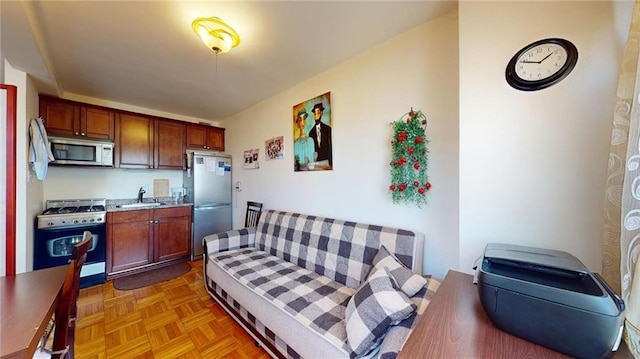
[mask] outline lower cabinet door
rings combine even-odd
[[[185,257],[190,255],[191,247],[191,221],[190,208],[186,207],[180,211],[185,212],[183,216],[159,218],[156,214],[154,224],[154,262],[161,262],[173,259]]]
[[[107,212],[107,255],[106,266],[107,274],[115,273],[136,268],[150,264],[153,261],[151,240],[153,231],[152,222],[150,219],[151,212],[148,210],[138,210],[134,211]]]
[[[111,245],[110,249],[111,267],[110,273],[131,269],[149,264],[152,262],[150,246],[151,228],[149,220],[115,224],[111,225],[110,241]]]

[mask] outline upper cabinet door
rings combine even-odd
[[[88,138],[113,140],[115,139],[114,132],[114,112],[99,108],[82,106],[81,109],[80,124],[81,132]]]
[[[189,124],[187,134],[187,148],[211,150],[220,151],[224,151],[225,147],[224,138],[224,133],[225,129],[216,127],[196,124]]]
[[[224,135],[225,129],[216,127],[211,128],[207,129],[207,144],[210,149],[218,151],[225,151],[225,140]]]
[[[70,137],[80,136],[80,130],[79,119],[80,107],[72,103],[61,101],[56,101],[48,98],[40,97],[39,106],[40,116],[43,117],[45,126],[49,135],[54,135]]]
[[[160,169],[183,169],[185,165],[186,143],[186,124],[177,121],[161,119],[157,119],[155,123],[154,168]]]
[[[137,116],[128,114],[120,113],[117,117],[115,129],[116,135],[115,158],[115,166],[122,168],[153,168],[154,121],[151,117]]]
[[[114,113],[106,109],[83,104],[71,101],[41,96],[40,99],[40,114],[43,118],[48,134],[56,136],[73,137],[102,140],[114,140]]]
[[[187,147],[190,148],[206,149],[206,127],[201,125],[193,124],[189,124],[187,132]]]

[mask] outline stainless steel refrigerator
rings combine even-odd
[[[203,253],[202,239],[207,235],[226,231],[232,229],[232,205],[231,157],[227,155],[203,152],[187,152],[187,168],[183,175],[183,185],[185,189],[185,202],[193,203],[192,248],[191,259],[200,259]]]

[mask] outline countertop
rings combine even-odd
[[[170,196],[166,198],[160,198],[150,199],[148,198],[142,201],[150,206],[135,207],[131,208],[123,208],[119,206],[123,205],[137,203],[137,199],[121,199],[107,200],[106,208],[107,212],[135,211],[136,210],[146,210],[154,208],[161,209],[165,208],[184,207],[190,207],[194,205],[191,203],[182,203],[174,202]],[[152,205],[156,202],[163,203],[160,205]]]

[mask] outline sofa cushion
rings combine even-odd
[[[366,355],[377,347],[390,327],[399,323],[413,314],[417,307],[398,287],[387,268],[380,268],[373,271],[365,282],[348,302],[346,312],[346,329],[348,342],[356,358]]]
[[[371,269],[373,259],[381,245],[385,245],[405,266],[412,268],[417,259],[416,246],[422,243],[423,236],[411,231],[302,214],[272,210],[265,210],[261,216],[256,231],[255,243],[257,248],[268,253],[346,285],[351,288],[356,289],[363,283]]]
[[[270,302],[276,307],[294,318],[299,322],[317,332],[335,346],[349,352],[344,320],[347,303],[355,290],[345,286],[330,279],[254,248],[244,248],[210,255],[209,258],[239,282]]]
[[[440,281],[430,276],[425,276],[427,283],[419,292],[409,299],[417,306],[417,311],[398,324],[390,328],[382,341],[378,359],[395,359],[407,340],[412,330],[417,324],[421,316],[426,309],[431,299],[440,285]]]
[[[424,287],[427,282],[425,278],[413,272],[402,264],[394,255],[389,252],[385,246],[381,246],[381,247],[373,260],[374,269],[387,268],[402,291],[409,297],[413,296]]]

